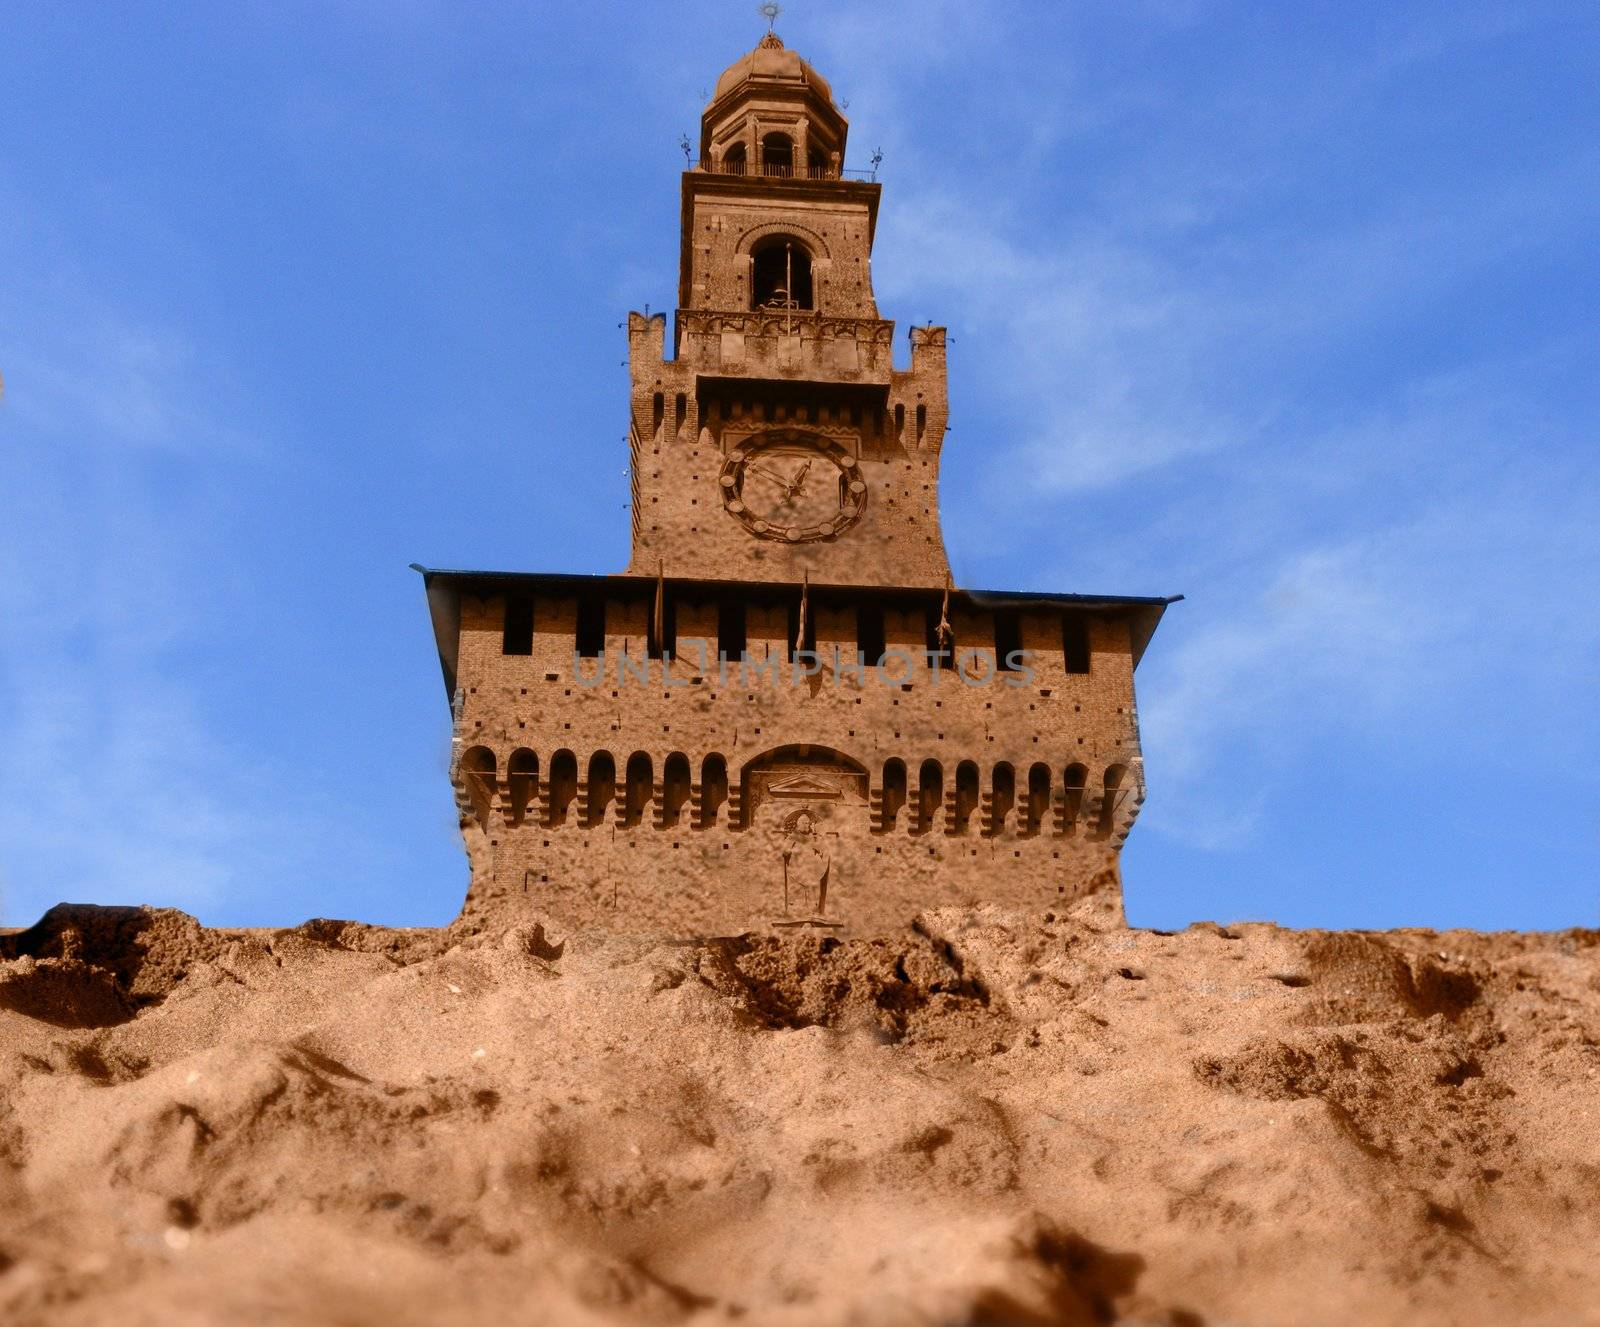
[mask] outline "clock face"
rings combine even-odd
[[[831,439],[801,430],[779,429],[757,434],[731,449],[719,478],[725,509],[757,537],[795,543],[832,539],[857,521],[866,503],[867,487],[858,465],[845,447]]]

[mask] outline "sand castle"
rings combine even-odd
[[[471,868],[467,914],[525,911],[573,925],[734,932],[780,926],[872,932],[899,925],[923,908],[987,901],[1020,906],[1093,901],[1120,920],[1119,852],[1146,795],[1133,674],[1170,598],[955,589],[939,524],[939,461],[948,423],[945,328],[910,327],[908,368],[894,365],[894,322],[879,316],[869,267],[881,187],[875,173],[844,168],[847,124],[822,76],[771,33],[722,74],[702,118],[699,157],[682,175],[680,286],[668,355],[664,313],[629,314],[632,558],[623,574],[585,576],[422,569],[454,726],[451,771]]]

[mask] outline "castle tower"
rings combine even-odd
[[[938,461],[946,423],[945,334],[941,327],[912,329],[909,371],[892,367],[894,323],[878,317],[870,263],[881,185],[842,169],[847,127],[824,79],[771,33],[724,73],[702,118],[700,165],[683,176],[679,297],[671,358],[663,358],[664,316],[630,318],[634,487],[632,573],[732,577],[943,587],[949,574],[937,511]]]
[[[668,347],[665,316],[630,314],[632,557],[617,577],[423,570],[454,723],[451,775],[471,866],[468,913],[527,910],[573,926],[727,933],[776,926],[872,932],[903,925],[925,907],[982,900],[1050,907],[1092,897],[1120,917],[1119,849],[1145,796],[1132,673],[1169,599],[961,591],[952,587],[938,511],[939,459],[947,421],[944,328],[911,328],[907,368],[894,367],[894,322],[879,317],[870,270],[880,184],[844,166],[848,126],[825,79],[771,33],[723,73],[702,119],[700,160],[683,174],[679,295]]]

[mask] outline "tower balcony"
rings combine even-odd
[[[807,310],[765,308],[745,311],[678,310],[676,317],[677,359],[698,376],[741,379],[798,380],[859,384],[887,388],[891,385],[893,320],[830,316]]]
[[[794,165],[765,161],[752,164],[744,160],[722,160],[701,159],[692,163],[691,170],[697,173],[752,178],[816,180],[833,180],[877,182],[877,170],[845,169],[828,164]]]

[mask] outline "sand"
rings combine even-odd
[[[1337,933],[1201,924],[1177,934],[1103,927],[1091,919],[981,909],[925,913],[901,938],[859,942],[811,935],[675,942],[541,928],[399,931],[326,921],[282,931],[212,931],[173,911],[62,907],[0,945],[0,1322],[65,1324],[339,1323],[1154,1324],[1600,1323],[1600,934]]]

